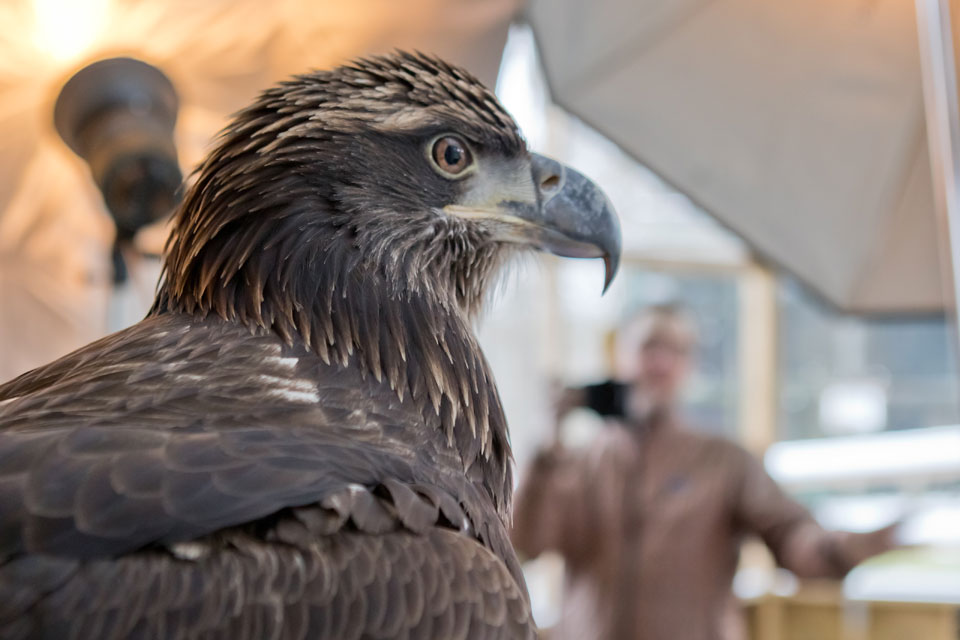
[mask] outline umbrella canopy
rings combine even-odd
[[[942,311],[945,303],[938,252],[938,236],[926,138],[916,20],[913,4],[889,0],[846,2],[828,0],[788,3],[753,0],[595,0],[531,0],[527,7],[554,100],[602,132],[746,240],[760,257],[788,269],[840,310],[864,313],[917,313]]]

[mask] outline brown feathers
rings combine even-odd
[[[258,330],[274,331],[288,344],[302,343],[325,362],[347,367],[355,363],[376,381],[385,380],[401,399],[409,395],[429,414],[440,417],[447,440],[462,451],[464,468],[481,465],[500,514],[507,517],[511,479],[505,420],[490,372],[472,332],[471,323],[506,256],[503,248],[494,249],[458,218],[437,214],[437,208],[455,194],[427,168],[420,140],[436,131],[454,129],[504,153],[526,153],[515,124],[485,87],[469,74],[425,55],[400,54],[359,61],[353,66],[301,76],[267,91],[235,120],[201,168],[177,215],[154,313],[180,311],[199,316],[213,314]]]
[[[527,154],[515,126],[488,91],[466,73],[426,56],[400,54],[301,77],[266,92],[229,127],[198,173],[178,211],[154,308],[145,320],[0,387],[0,636],[15,638],[394,638],[535,638],[520,568],[506,532],[512,486],[507,430],[497,391],[470,325],[507,254],[481,230],[442,212],[463,186],[432,171],[425,150],[435,136],[454,129],[480,151],[501,157]]]

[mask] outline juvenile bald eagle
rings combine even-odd
[[[502,404],[470,325],[505,258],[526,247],[606,260],[609,283],[619,255],[619,226],[603,194],[581,175],[527,150],[515,124],[490,92],[465,71],[423,55],[397,54],[298,77],[265,92],[233,121],[199,171],[177,214],[154,307],[145,320],[0,387],[0,638],[533,638],[526,588],[505,532],[511,497],[510,451]]]

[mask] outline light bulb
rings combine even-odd
[[[33,0],[34,14],[34,40],[37,47],[58,62],[67,62],[76,60],[89,51],[102,33],[108,18],[111,0]]]

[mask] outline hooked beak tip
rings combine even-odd
[[[605,279],[603,289],[601,295],[605,295],[609,289],[617,273],[619,262],[619,256],[614,256],[608,253],[606,253],[603,258],[605,269]]]

